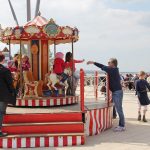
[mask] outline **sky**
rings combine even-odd
[[[41,0],[40,11],[42,16],[46,17],[48,19],[53,18],[58,25],[68,25],[72,27],[77,27],[80,32],[79,34],[80,38],[78,42],[74,44],[75,54],[75,59],[85,59],[85,62],[85,63],[76,65],[78,69],[81,68],[93,70],[98,69],[94,66],[87,66],[86,61],[91,60],[102,63],[107,64],[108,59],[114,57],[118,59],[120,71],[136,72],[142,70],[150,73],[150,0]],[[0,0],[0,23],[2,27],[11,26],[16,26],[14,21],[10,10],[9,5],[7,0]],[[12,3],[19,21],[19,25],[24,25],[26,22],[26,0],[11,0]],[[71,44],[66,44],[64,45],[57,46],[57,51],[67,52],[67,51],[71,50]],[[32,12],[32,20],[34,17],[36,0],[31,0]],[[6,46],[0,42],[0,50]],[[18,46],[12,45],[12,50],[16,50]]]

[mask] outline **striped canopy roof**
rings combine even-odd
[[[49,21],[45,18],[41,16],[39,16],[35,17],[32,21],[30,21],[24,26],[32,26],[33,25],[41,27],[42,26],[46,25],[48,22]]]

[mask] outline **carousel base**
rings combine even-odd
[[[19,134],[18,138],[17,136],[4,138],[2,139],[0,139],[0,147],[3,148],[28,148],[49,147],[57,147],[72,146],[83,145],[85,140],[85,136],[83,135],[78,134],[74,135],[70,135],[66,134],[67,135],[63,134],[65,135],[33,135],[28,136],[26,135],[22,135],[22,138]]]
[[[54,106],[58,106],[69,105],[78,103],[79,99],[79,96],[68,96],[64,97],[49,97],[35,98],[31,98],[33,99],[29,98],[23,99],[19,98],[17,99],[16,106],[21,107],[43,107]]]
[[[112,104],[108,107],[105,102],[86,102],[85,105],[86,110],[83,114],[79,109],[79,105],[59,107],[59,109],[55,109],[53,108],[49,110],[44,108],[39,111],[39,107],[37,113],[36,109],[30,108],[14,108],[12,107],[8,108],[8,113],[4,118],[3,126],[2,130],[10,135],[6,137],[0,138],[0,148],[18,148],[49,147],[57,147],[70,146],[81,145],[85,144],[86,136],[91,136],[99,134],[108,129],[112,127]],[[14,110],[16,113],[14,115]],[[31,112],[32,109],[32,114]]]

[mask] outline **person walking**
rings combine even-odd
[[[10,104],[15,105],[16,101],[16,97],[15,90],[13,87],[13,81],[10,70],[4,67],[3,65],[5,61],[5,57],[1,52],[0,55],[0,137],[7,136],[7,133],[3,133],[2,130],[2,128],[3,118],[6,112],[7,105]]]
[[[147,105],[149,105],[150,103],[150,101],[148,97],[147,90],[147,88],[150,92],[150,87],[149,83],[145,80],[146,74],[144,71],[140,71],[139,76],[139,80],[137,80],[135,84],[136,94],[138,97],[138,102],[139,106],[138,111],[138,121],[141,121],[141,119],[144,121],[142,122],[147,122],[146,115],[147,109]],[[141,116],[141,107],[143,107],[143,117],[142,119]]]
[[[112,99],[115,106],[117,112],[119,116],[119,125],[116,127],[114,129],[115,132],[125,131],[125,119],[122,106],[123,96],[123,92],[121,84],[121,80],[119,70],[117,66],[118,66],[118,62],[116,58],[111,58],[108,62],[108,66],[106,66],[102,64],[92,61],[88,61],[87,64],[90,65],[88,64],[93,64],[98,67],[102,69],[104,71],[108,73],[109,77],[109,83],[110,89],[112,93]]]

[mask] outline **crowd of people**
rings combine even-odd
[[[150,81],[150,77],[148,77],[144,71],[140,71],[140,73],[135,76],[131,77],[131,75],[127,75],[124,77],[120,75],[118,67],[118,63],[117,59],[113,58],[112,58],[108,61],[108,65],[103,65],[103,64],[92,61],[88,61],[87,64],[88,65],[92,64],[96,66],[107,73],[109,76],[109,82],[110,90],[112,93],[112,100],[114,104],[114,108],[117,112],[119,117],[119,121],[118,126],[114,128],[114,131],[117,132],[125,131],[126,129],[125,122],[125,118],[123,110],[122,101],[123,103],[123,87],[124,85],[129,87],[129,83],[132,81],[133,82],[133,86],[136,91],[136,93],[138,100],[139,107],[138,108],[138,119],[139,121],[143,120],[143,122],[147,122],[146,115],[147,109],[147,105],[149,105],[150,103],[147,92],[147,89],[150,90],[150,85],[148,82]],[[3,66],[5,58],[5,57],[1,52],[0,54],[0,107],[0,136],[4,136],[8,135],[6,134],[1,131],[3,119],[3,117],[6,111],[7,105],[8,104],[15,104],[16,96],[16,95],[12,82],[13,80],[11,75],[11,71],[20,71],[19,68],[20,68],[25,71],[30,69],[30,65],[28,56],[23,56],[21,60],[23,61],[20,64],[18,57],[20,56],[16,54],[13,60],[8,63],[8,68],[7,68]],[[73,77],[78,80],[79,78],[77,73],[76,72],[75,63],[81,63],[85,61],[83,60],[74,60],[71,52],[67,52],[65,57],[65,61],[63,60],[64,56],[64,54],[60,52],[59,51],[56,55],[54,62],[53,71],[55,73],[61,77],[61,82],[62,82],[68,78],[66,73],[65,75],[64,70],[67,67],[71,68],[74,72]],[[143,119],[142,116],[141,109],[143,106]],[[18,66],[22,65],[22,67]]]
[[[128,90],[132,91],[135,90],[135,84],[136,82],[139,78],[139,74],[133,74],[129,73],[131,74],[121,75],[123,74],[120,75],[121,79],[121,82],[124,90]],[[146,73],[145,77],[145,81],[146,79],[147,81],[150,85],[150,74]]]

